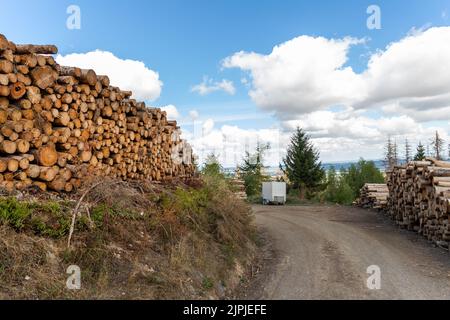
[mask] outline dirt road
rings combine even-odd
[[[338,207],[302,206],[255,206],[254,211],[258,225],[266,236],[268,245],[262,270],[251,283],[242,298],[257,299],[450,299],[450,255],[448,251],[432,247],[430,243],[414,233],[399,229],[390,221],[378,213],[356,208]],[[381,289],[377,290],[368,289],[367,284],[368,277],[367,268],[373,265],[379,266],[381,273]]]

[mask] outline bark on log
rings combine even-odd
[[[27,54],[31,53],[38,54],[57,54],[58,50],[56,46],[52,45],[39,45],[24,44],[20,45],[16,45],[16,53],[21,54]]]
[[[185,142],[177,136],[173,139],[179,130],[176,121],[168,121],[166,113],[154,108],[147,108],[143,102],[139,102],[131,98],[132,92],[111,86],[109,78],[104,75],[97,76],[94,70],[59,66],[52,57],[44,54],[56,52],[56,48],[52,46],[16,45],[0,37],[0,169],[0,180],[7,181],[7,188],[22,189],[29,185],[33,185],[43,190],[50,189],[69,192],[81,186],[81,182],[92,175],[108,176],[125,180],[134,179],[163,180],[175,177],[191,177],[194,173],[194,166],[187,161],[176,162],[171,158],[174,150],[190,150]]]
[[[97,82],[97,76],[95,72],[91,69],[81,69],[81,74],[80,79],[82,83],[85,83],[90,85],[91,86],[95,86],[95,85]]]

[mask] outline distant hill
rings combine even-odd
[[[332,167],[333,167],[338,171],[345,170],[343,169],[347,169],[353,164],[355,164],[359,161],[349,161],[345,162],[323,163],[322,166],[326,171]],[[276,176],[280,174],[280,170],[278,166],[271,166],[265,168],[265,173],[270,176]],[[384,165],[384,161],[382,160],[369,160],[374,162],[377,168],[383,171],[385,170]],[[224,170],[227,174],[234,175],[235,169],[237,168],[233,167],[226,167],[228,168],[224,168]]]
[[[357,161],[348,161],[350,162],[345,162],[327,163],[323,163],[322,166],[325,170],[327,170],[334,166],[334,168],[338,171],[345,169],[347,169],[353,164],[357,163]],[[383,160],[369,160],[373,162],[374,162],[376,167],[382,171],[386,170],[385,169]]]

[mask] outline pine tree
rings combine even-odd
[[[247,196],[251,197],[260,194],[262,186],[262,182],[268,178],[263,174],[264,167],[263,162],[264,152],[271,148],[269,144],[262,144],[258,143],[254,154],[251,154],[247,151],[242,165],[238,167],[241,176],[244,181],[245,189]]]
[[[407,138],[405,140],[405,157],[406,163],[409,163],[410,162],[412,158],[411,153],[411,147]]]
[[[299,198],[304,199],[307,192],[315,192],[321,184],[325,175],[325,172],[319,159],[319,153],[315,148],[310,141],[310,137],[300,128],[298,128],[291,138],[290,144],[288,148],[286,157],[283,160],[283,165],[280,164],[280,168],[287,176],[293,188],[299,190]]]
[[[418,144],[416,155],[414,157],[414,161],[423,161],[426,157],[425,147],[423,146],[421,142],[419,142],[419,146]]]
[[[434,157],[438,160],[442,160],[443,151],[444,145],[444,140],[441,138],[440,137],[438,131],[436,131],[435,136],[432,140],[431,138],[431,143],[434,153]]]
[[[201,173],[207,176],[212,176],[216,177],[223,176],[223,168],[220,163],[217,155],[213,153],[211,153],[206,157]]]

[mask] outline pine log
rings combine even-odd
[[[10,61],[2,59],[0,59],[0,73],[9,74],[13,72],[14,70],[14,65]]]
[[[46,167],[50,167],[56,164],[58,159],[58,154],[54,147],[49,145],[48,146],[44,146],[40,148],[37,150],[33,150],[33,155],[34,155],[37,162],[41,165]]]
[[[10,90],[10,96],[15,100],[17,100],[24,96],[27,91],[26,86],[21,82],[17,82],[12,84],[11,84],[9,88]]]
[[[81,74],[80,79],[82,83],[85,83],[90,85],[91,86],[95,86],[95,85],[97,82],[97,76],[94,70],[90,69],[81,69]]]
[[[9,42],[3,34],[0,34],[0,52],[5,50],[9,49],[10,45]]]
[[[31,76],[34,84],[41,89],[45,89],[51,86],[53,86],[58,78],[58,74],[57,73],[52,67],[48,66],[44,66],[42,67],[38,67],[34,68],[31,72]]]
[[[21,45],[16,45],[16,50],[15,50],[17,54],[27,54],[31,53],[36,54],[57,54],[58,50],[56,46],[52,45],[39,45],[23,44]]]
[[[15,142],[7,140],[5,140],[0,143],[0,151],[7,154],[13,154],[16,152],[17,148],[17,146]]]
[[[39,179],[46,182],[50,182],[54,180],[58,172],[57,168],[53,167],[42,167],[41,166],[40,171]]]

